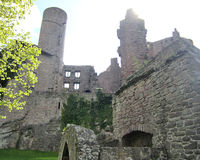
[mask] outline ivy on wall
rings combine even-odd
[[[62,129],[68,124],[73,124],[80,125],[84,127],[89,128],[93,130],[97,133],[101,130],[106,128],[107,127],[111,128],[112,130],[112,95],[103,93],[100,89],[96,93],[96,100],[88,100],[76,94],[70,94],[67,99],[66,103],[63,104],[62,112],[61,117],[61,129]]]

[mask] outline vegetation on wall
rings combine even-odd
[[[19,26],[22,19],[25,19],[25,14],[30,13],[30,9],[33,4],[33,0],[0,0],[0,61],[0,107],[7,107],[9,112],[13,109],[18,109],[16,110],[22,109],[22,106],[25,105],[25,101],[23,99],[24,96],[28,96],[31,92],[31,90],[34,86],[37,81],[37,77],[35,73],[35,68],[36,70],[40,62],[37,58],[41,52],[39,48],[35,46],[30,43],[26,43],[29,41],[29,34],[22,31],[19,32]],[[0,114],[0,118],[4,118],[6,117]]]
[[[62,130],[67,124],[73,124],[80,125],[84,127],[89,128],[93,130],[97,133],[101,130],[106,128],[107,127],[113,128],[112,127],[112,96],[109,94],[102,93],[99,89],[96,93],[96,100],[88,100],[76,94],[70,94],[67,99],[67,102],[63,104],[61,119],[61,126]]]

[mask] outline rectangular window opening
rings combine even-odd
[[[69,88],[70,84],[68,83],[64,83],[64,88]]]
[[[75,74],[75,76],[76,78],[80,78],[80,71],[76,71]]]
[[[80,85],[79,83],[74,83],[74,89],[77,90],[79,89]]]
[[[71,76],[71,72],[70,71],[66,71],[65,74],[66,77],[70,77]]]

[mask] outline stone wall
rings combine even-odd
[[[129,9],[126,14],[126,15],[125,19],[120,22],[120,29],[117,30],[117,34],[119,39],[120,39],[120,46],[118,50],[119,55],[121,58],[121,69],[122,83],[124,83],[129,76],[139,69],[139,68],[144,62],[147,57],[147,51],[146,36],[146,32],[147,32],[144,26],[144,22],[143,20],[138,18],[136,14],[130,9]]]
[[[38,46],[48,53],[55,56],[60,57],[61,63],[64,49],[65,32],[66,26],[67,16],[66,12],[59,8],[55,7],[51,7],[46,9],[45,10],[43,14],[43,18],[40,33],[39,41]]]
[[[71,124],[69,124],[66,126],[66,130],[64,133],[62,137],[61,143],[59,151],[59,155],[58,160],[98,160],[99,154],[99,146],[96,140],[96,136],[92,130],[84,128],[83,127]]]
[[[89,93],[91,93],[95,91],[97,79],[97,74],[96,74],[93,66],[79,66],[69,65],[65,65],[63,69],[63,77],[64,85],[63,83],[65,93],[72,92]]]
[[[100,88],[102,88],[102,91],[106,93],[114,93],[121,85],[121,70],[117,61],[117,58],[112,58],[111,60],[111,64],[106,71],[103,72],[99,74],[98,79],[97,86]]]
[[[150,148],[130,147],[102,147],[100,153],[100,160],[167,160],[166,152],[161,149],[154,148]]]
[[[148,59],[151,59],[161,52],[162,50],[170,45],[180,38],[181,38],[185,40],[189,42],[187,43],[191,43],[191,45],[193,44],[192,40],[187,39],[180,37],[180,36],[179,32],[175,29],[173,33],[172,32],[172,37],[166,38],[158,41],[152,42],[147,42],[148,52],[147,57],[148,55]]]
[[[58,8],[49,8],[44,11],[43,19],[40,34],[39,45],[42,49],[42,53],[39,57],[41,64],[36,72],[38,76],[38,82],[33,90],[33,93],[28,97],[24,97],[27,102],[23,110],[19,111],[14,110],[9,113],[7,109],[1,108],[0,114],[8,116],[6,119],[0,119],[0,148],[11,148],[30,149],[50,151],[56,151],[58,148],[61,135],[59,118],[61,113],[62,103],[63,77],[62,73],[63,65],[63,57],[64,39],[66,23],[67,16],[65,12]]]
[[[180,39],[164,49],[147,66],[132,75],[132,77],[127,84],[122,86],[121,89],[116,92],[116,96],[113,102],[113,117],[114,133],[117,139],[122,143],[122,139],[127,135],[136,131],[139,131],[145,134],[152,134],[152,146],[158,148],[165,148],[167,151],[169,159],[200,159],[199,153],[200,147],[199,140],[200,134],[199,130],[200,126],[199,120],[200,108],[200,88],[199,90],[200,74],[199,70],[200,66],[200,51],[185,40]]]
[[[42,51],[42,53],[39,57],[40,62],[41,62],[36,72],[38,76],[38,82],[35,86],[35,88],[34,90],[42,92],[61,92],[63,88],[63,86],[61,85],[63,82],[63,78],[62,69],[59,68],[64,66],[57,56],[53,56],[49,54],[46,52]]]
[[[163,160],[167,160],[166,154],[165,150],[156,148],[140,147],[116,147],[118,146],[110,147],[104,146],[100,146],[97,141],[96,136],[92,130],[84,128],[83,127],[71,124],[68,124],[64,133],[63,134],[59,151],[59,155],[58,160],[112,160],[153,160],[158,159]]]
[[[23,110],[19,111],[15,111],[9,112],[4,110],[3,113],[6,113],[7,119],[0,119],[0,148],[11,148],[28,149],[32,149],[46,151],[57,151],[60,141],[61,136],[60,125],[60,120],[59,120],[61,112],[62,104],[61,95],[56,93],[48,92],[34,92],[31,96],[27,98],[27,103]]]
[[[36,85],[35,89],[38,91],[53,91],[60,92],[62,88],[62,79],[63,59],[64,45],[65,33],[67,17],[66,13],[62,10],[58,8],[54,7],[50,8],[47,8],[44,12],[43,17],[38,46],[42,49],[42,53],[39,59],[41,62],[37,71],[38,77],[38,82]]]

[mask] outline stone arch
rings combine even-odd
[[[69,160],[69,152],[67,143],[65,143],[64,148],[62,155],[62,160]]]
[[[83,127],[71,124],[68,124],[64,133],[61,140],[60,145],[58,160],[74,160],[81,159],[94,160],[98,160],[99,153],[100,151],[99,146],[96,139],[96,136],[92,130],[84,128]]]
[[[127,134],[122,137],[122,146],[127,147],[152,147],[152,140],[153,134],[140,131],[133,131]]]

